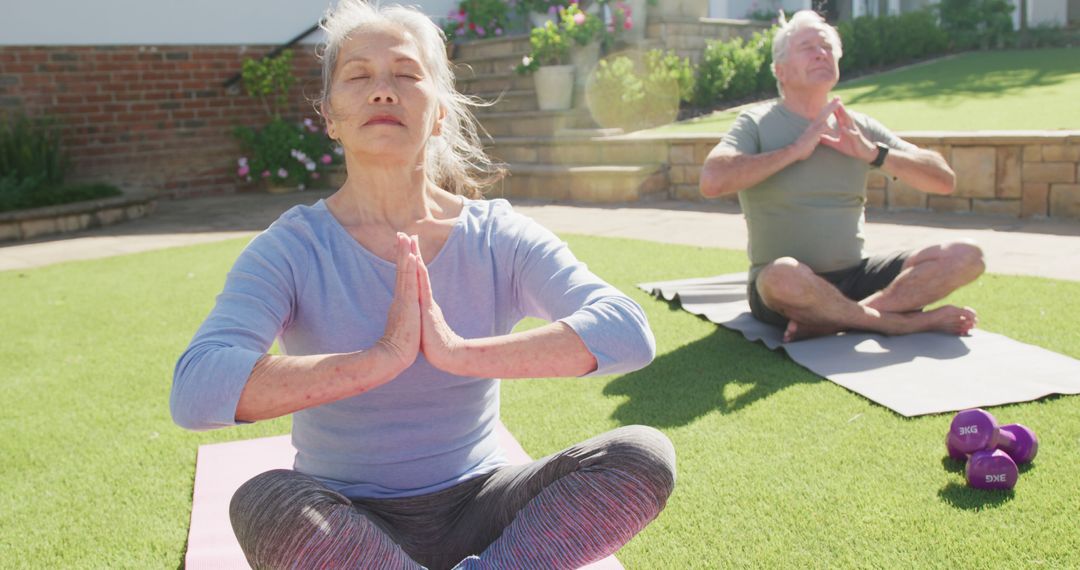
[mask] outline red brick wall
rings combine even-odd
[[[71,180],[104,180],[132,192],[153,191],[163,196],[180,197],[231,193],[243,189],[234,173],[239,150],[230,132],[239,124],[256,126],[266,122],[262,104],[239,89],[227,90],[222,84],[240,70],[244,59],[261,56],[275,46],[133,46],[55,47],[0,46],[0,115],[15,112],[56,117],[63,126],[63,141],[72,159]],[[294,70],[299,80],[293,94],[292,118],[316,117],[308,100],[316,96],[320,90],[319,69],[310,45],[294,46]]]

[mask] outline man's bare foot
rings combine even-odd
[[[967,336],[977,323],[977,315],[973,308],[967,307],[958,307],[950,305],[946,305],[933,310],[920,313],[916,315],[916,328],[915,332],[934,331],[963,336]]]
[[[787,343],[805,339],[836,334],[842,330],[840,327],[830,326],[812,325],[803,323],[799,323],[790,319],[783,335],[783,342]]]

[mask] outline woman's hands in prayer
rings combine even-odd
[[[397,233],[397,269],[394,296],[389,311],[383,337],[378,341],[376,346],[382,349],[389,357],[395,368],[400,371],[406,369],[414,362],[419,351],[421,338],[421,325],[417,269],[420,262],[420,256],[415,239],[402,233]]]
[[[423,353],[431,365],[443,371],[455,373],[455,355],[459,354],[463,341],[446,322],[442,312],[434,299],[426,266],[420,253],[418,237],[397,233],[397,273],[394,298],[391,304],[384,335],[378,342],[378,346],[389,355],[396,368],[401,371],[411,366],[419,353]]]

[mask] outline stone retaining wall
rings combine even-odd
[[[770,24],[745,20],[735,20],[663,15],[655,16],[650,13],[646,35],[652,47],[662,47],[667,50],[675,51],[680,57],[688,57],[694,65],[699,65],[708,41],[729,41],[737,37],[749,39],[753,33],[768,29]]]
[[[867,179],[868,206],[893,210],[920,210],[1001,215],[1015,217],[1044,217],[1080,219],[1080,131],[1027,131],[1021,132],[920,132],[898,133],[902,138],[920,146],[940,152],[955,170],[957,178],[956,191],[948,196],[927,195],[875,171]],[[701,200],[698,185],[702,165],[708,153],[719,142],[720,134],[707,135],[669,136],[670,196],[677,199]],[[733,196],[722,199],[734,200]]]
[[[110,225],[124,221],[140,218],[151,213],[157,204],[153,197],[121,197],[94,200],[54,206],[0,213],[0,242],[15,240],[23,240],[50,235],[78,231],[90,228]]]

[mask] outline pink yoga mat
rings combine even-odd
[[[249,568],[233,533],[228,515],[228,505],[235,490],[246,481],[262,472],[279,468],[292,469],[295,452],[288,435],[250,440],[204,445],[198,448],[191,521],[185,564],[188,569],[241,570]],[[500,421],[497,427],[504,452],[511,463],[524,463],[532,459]],[[624,567],[612,556],[583,568],[591,570],[618,570]]]

